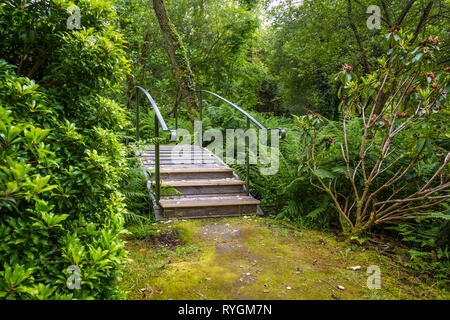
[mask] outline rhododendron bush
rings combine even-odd
[[[387,53],[378,60],[379,70],[358,79],[349,65],[345,65],[336,78],[343,84],[339,92],[341,102],[342,122],[332,122],[311,111],[297,119],[303,131],[303,140],[306,145],[306,156],[300,169],[308,173],[311,184],[328,194],[337,211],[343,231],[348,234],[356,235],[376,224],[395,224],[423,217],[435,217],[448,218],[440,205],[450,198],[450,157],[448,141],[449,135],[446,128],[450,114],[447,93],[449,89],[449,69],[435,63],[434,53],[439,49],[440,42],[438,38],[429,38],[413,42],[413,35],[394,27],[386,36]]]

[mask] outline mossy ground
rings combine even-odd
[[[335,236],[317,231],[302,229],[270,219],[257,217],[198,220],[176,220],[166,223],[161,222],[153,226],[159,230],[156,234],[175,235],[180,241],[170,244],[170,237],[163,237],[161,242],[153,235],[141,240],[127,236],[127,246],[132,260],[124,269],[124,277],[120,284],[121,288],[128,291],[128,299],[300,299],[449,299],[450,295],[447,291],[441,291],[420,281],[395,261],[373,250],[337,241]],[[371,265],[378,265],[381,270],[381,289],[368,290],[366,269]],[[347,269],[354,266],[362,266],[359,270]],[[337,287],[342,286],[344,291]]]

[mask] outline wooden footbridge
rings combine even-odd
[[[237,174],[221,159],[206,148],[196,145],[161,145],[157,143],[153,146],[147,146],[140,155],[141,163],[149,171],[147,187],[153,203],[153,207],[157,221],[174,217],[195,218],[248,215],[253,214],[264,214],[259,206],[260,202],[249,193],[249,159],[248,150],[246,150],[246,181],[241,180]],[[136,97],[137,108],[136,113],[136,138],[138,142],[140,137],[139,112],[139,91],[143,92],[155,112],[155,136],[159,139],[159,128],[171,133],[171,142],[177,142],[176,130],[169,130],[154,100],[144,88],[137,86]],[[262,130],[279,130],[279,139],[284,138],[286,132],[281,128],[266,128],[241,108],[218,95],[206,90],[197,90],[200,94],[200,121],[202,117],[202,93],[208,93],[227,103],[247,117],[247,130],[252,122]],[[161,196],[161,187],[172,187],[179,191],[177,195]],[[176,128],[178,123],[177,118],[178,113],[175,108]]]

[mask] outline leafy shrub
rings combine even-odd
[[[387,37],[389,48],[387,55],[379,59],[380,69],[358,80],[352,74],[350,66],[345,65],[339,76],[343,84],[341,92],[343,115],[343,122],[338,124],[324,120],[320,115],[311,112],[297,119],[304,132],[304,141],[307,153],[303,163],[312,185],[328,194],[339,215],[340,222],[344,233],[356,235],[374,225],[382,223],[396,224],[422,217],[445,216],[437,210],[439,204],[449,199],[449,171],[450,153],[439,143],[446,134],[441,114],[447,114],[448,101],[447,96],[449,76],[434,64],[433,52],[438,50],[439,40],[430,38],[420,41],[420,45],[411,43],[412,35],[394,29]]]
[[[107,97],[113,94],[127,71],[127,62],[123,58],[123,41],[110,23],[114,15],[109,2],[75,1],[81,8],[83,29],[68,31],[66,27],[67,14],[65,10],[70,3],[66,1],[36,1],[23,8],[2,4],[0,8],[0,54],[6,61],[0,60],[0,239],[0,297],[7,299],[110,299],[124,296],[115,283],[122,273],[119,269],[127,260],[124,244],[119,235],[123,230],[125,206],[123,196],[118,190],[118,183],[124,164],[124,149],[118,139],[118,133],[128,125],[126,113],[119,105]],[[69,289],[66,281],[77,274],[70,272],[69,266],[77,266],[80,271],[80,289]]]

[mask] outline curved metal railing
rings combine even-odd
[[[163,131],[170,132],[171,136],[170,141],[175,142],[176,140],[176,130],[172,130],[168,128],[159,110],[159,109],[151,96],[145,89],[139,86],[136,86],[135,89],[139,89],[144,93],[148,100],[150,102],[155,113],[155,130],[158,130],[158,134],[159,132],[159,126],[157,126],[158,121]],[[136,139],[138,142],[140,138],[139,125],[140,120],[139,117],[139,91],[136,91]]]
[[[258,127],[263,130],[279,130],[279,139],[284,139],[286,135],[285,129],[283,128],[267,128],[265,127],[261,124],[248,113],[238,106],[217,94],[213,92],[206,90],[200,89],[201,90],[195,90],[201,94],[203,92],[208,93],[225,102],[237,110],[247,117],[247,129],[249,129],[249,121],[253,122]],[[202,120],[202,96],[200,96],[200,120]]]
[[[210,94],[226,103],[243,114],[247,119],[247,130],[250,129],[250,123],[252,122],[258,127],[262,130],[279,130],[278,137],[280,139],[284,139],[286,136],[286,132],[284,128],[266,128],[254,118],[247,112],[235,104],[215,93],[207,90],[200,89],[194,91],[200,93],[200,98],[199,96],[200,104],[200,109],[199,111],[200,121],[202,121],[203,100],[202,93],[206,93]],[[245,186],[247,194],[249,194],[249,183],[250,179],[249,164],[249,153],[248,148],[245,149],[246,169],[246,177]],[[176,127],[178,129],[178,108],[176,105],[175,109]],[[203,132],[200,133],[203,135]]]
[[[136,89],[136,141],[140,141],[140,117],[139,94],[139,89],[144,93],[151,105],[155,113],[155,118],[154,120],[155,126],[155,184],[156,202],[159,202],[160,198],[160,159],[159,136],[159,126],[161,126],[162,130],[171,133],[170,142],[176,142],[177,138],[176,130],[172,130],[168,128],[155,102],[149,93],[143,88],[137,85],[134,89]],[[150,189],[151,187],[151,181],[148,187]]]

